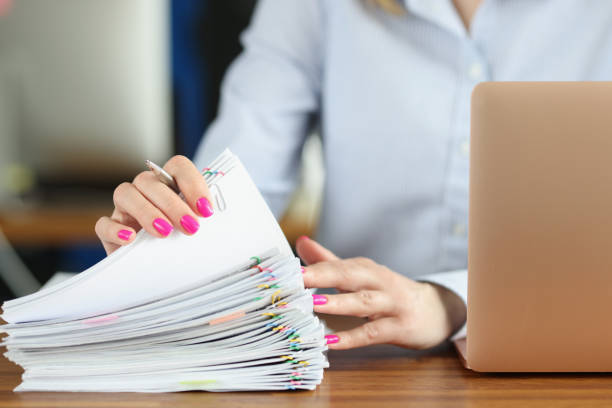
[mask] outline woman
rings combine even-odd
[[[587,3],[570,0],[527,1],[481,0],[330,1],[262,0],[244,37],[245,51],[230,68],[224,83],[220,115],[208,131],[194,161],[202,167],[228,145],[246,165],[274,212],[280,216],[294,187],[301,148],[314,116],[319,116],[325,156],[326,180],[319,238],[325,247],[308,238],[297,241],[297,252],[309,266],[304,276],[307,287],[339,288],[340,294],[314,296],[315,311],[370,318],[362,327],[328,336],[329,348],[344,349],[378,343],[390,343],[412,348],[428,348],[445,340],[465,324],[466,289],[469,122],[470,92],[478,82],[488,80],[606,80],[612,71],[612,2],[596,0]],[[184,157],[174,157],[164,166],[176,179],[187,201],[181,201],[147,171],[140,174],[132,182],[119,185],[114,196],[116,209],[111,217],[101,218],[95,228],[108,253],[130,242],[139,227],[160,238],[175,228],[189,235],[200,227],[196,215],[214,217],[207,188],[194,165]]]

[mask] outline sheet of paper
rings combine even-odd
[[[193,236],[187,236],[175,231],[166,239],[155,238],[141,231],[136,241],[102,261],[100,266],[96,265],[66,283],[49,288],[48,292],[15,303],[7,302],[3,317],[7,322],[12,323],[64,318],[74,319],[100,315],[138,305],[171,295],[190,287],[200,286],[228,272],[228,265],[234,259],[246,259],[276,246],[282,254],[291,255],[291,250],[280,228],[242,164],[238,162],[228,173],[217,178],[213,190],[215,194],[215,214],[209,218],[199,220],[201,224],[200,230]]]

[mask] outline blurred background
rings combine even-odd
[[[248,24],[256,2],[252,0],[0,0],[0,301],[35,291],[59,271],[79,272],[98,262],[105,254],[94,233],[94,224],[99,217],[112,212],[112,192],[115,186],[142,171],[145,158],[162,164],[175,153],[191,157],[217,110],[220,83],[229,64],[241,51],[240,34]],[[323,175],[319,139],[313,135],[305,147],[302,185],[281,223],[290,241],[302,234],[311,234],[316,221]]]

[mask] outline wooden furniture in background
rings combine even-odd
[[[0,227],[9,241],[14,245],[38,245],[58,247],[64,245],[90,243],[97,243],[98,239],[94,230],[95,223],[102,215],[108,215],[112,213],[112,207],[94,206],[71,207],[65,206],[0,209]],[[304,234],[308,235],[312,233],[312,225],[289,213],[281,221],[281,227],[292,245],[297,237]]]
[[[112,213],[112,207],[94,206],[71,207],[67,206],[52,206],[48,207],[0,208],[0,226],[8,240],[14,245],[32,245],[55,246],[98,242],[94,229],[95,224],[99,217]]]

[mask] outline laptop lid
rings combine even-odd
[[[492,82],[477,85],[472,97],[468,272],[467,364],[475,371],[612,371],[612,122],[612,82],[550,82],[544,83]]]

